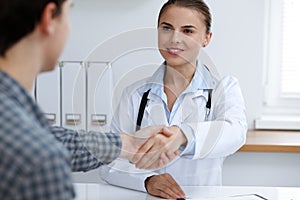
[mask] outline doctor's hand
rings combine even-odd
[[[163,198],[168,199],[185,198],[185,194],[181,188],[173,178],[170,174],[165,173],[165,174],[156,175],[148,177],[145,181],[145,187],[148,193],[154,196],[160,197]]]
[[[159,168],[165,165],[174,159],[179,153],[179,149],[181,145],[186,145],[187,140],[180,128],[176,126],[166,127],[162,128],[159,134],[154,135],[147,140],[139,149],[137,153],[133,156],[132,161],[136,166],[137,168],[152,169],[158,168],[152,165],[156,160],[161,160]]]
[[[146,154],[141,150],[139,150],[142,145],[153,137],[158,134],[166,134],[164,135],[168,137],[173,133],[169,132],[163,133],[162,131],[164,130],[164,126],[149,126],[138,131],[133,134],[123,134],[125,133],[120,134],[120,135],[122,142],[122,147],[120,156],[121,158],[125,158],[134,163],[133,158],[138,151],[140,155],[139,158],[142,159]],[[150,161],[148,166],[142,167],[145,169],[155,169],[160,168],[164,166],[176,157],[179,153],[180,152],[177,151],[173,152],[165,152],[162,155],[161,152],[155,152],[160,154],[156,155],[156,159],[153,159]],[[156,142],[160,142],[159,138],[158,140],[157,138]],[[136,163],[140,160],[135,160]]]

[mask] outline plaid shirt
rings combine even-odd
[[[0,199],[26,199],[30,200],[47,199],[59,200],[66,199],[73,199],[75,195],[72,183],[71,171],[85,171],[96,168],[104,163],[108,163],[115,159],[120,154],[121,141],[119,137],[111,133],[79,132],[58,127],[53,127],[49,126],[48,122],[27,92],[17,82],[4,72],[0,71],[0,172]]]

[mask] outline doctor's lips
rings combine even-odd
[[[171,55],[177,56],[182,52],[185,50],[178,48],[166,48],[166,51]]]

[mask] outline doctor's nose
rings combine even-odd
[[[180,43],[182,40],[182,34],[181,33],[177,31],[173,31],[172,34],[171,38],[171,42],[175,44],[178,43]]]

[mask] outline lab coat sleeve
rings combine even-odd
[[[104,165],[100,167],[100,177],[109,184],[117,186],[135,190],[139,191],[146,192],[145,185],[144,187],[144,182],[146,178],[153,175],[157,175],[157,173],[139,169],[135,168],[135,166],[127,161],[128,160],[120,159],[115,160],[115,161],[108,165]]]
[[[194,154],[192,155],[192,159],[214,158],[221,157],[225,157],[237,151],[245,142],[246,138],[247,126],[246,122],[244,101],[242,95],[238,82],[235,78],[228,76],[221,80],[212,93],[212,108],[209,121],[201,122],[184,123],[184,131],[188,132],[187,134],[194,136],[194,141],[188,141],[188,146],[182,156],[190,153],[193,148]],[[189,138],[193,138],[190,135]],[[191,128],[186,128],[187,126]]]
[[[147,177],[158,174],[149,170],[144,170],[138,169],[132,164],[126,160],[122,159],[117,159],[109,165],[105,165],[100,167],[100,176],[103,180],[112,185],[118,186],[135,190],[146,192],[144,185],[144,181]],[[118,107],[113,117],[111,125],[111,131],[121,133],[121,132],[128,133],[133,133],[135,128],[135,120],[133,116],[137,116],[135,108],[137,106],[133,104],[132,98],[142,98],[140,97],[136,97],[140,95],[132,95],[129,89],[125,89],[123,93]]]

